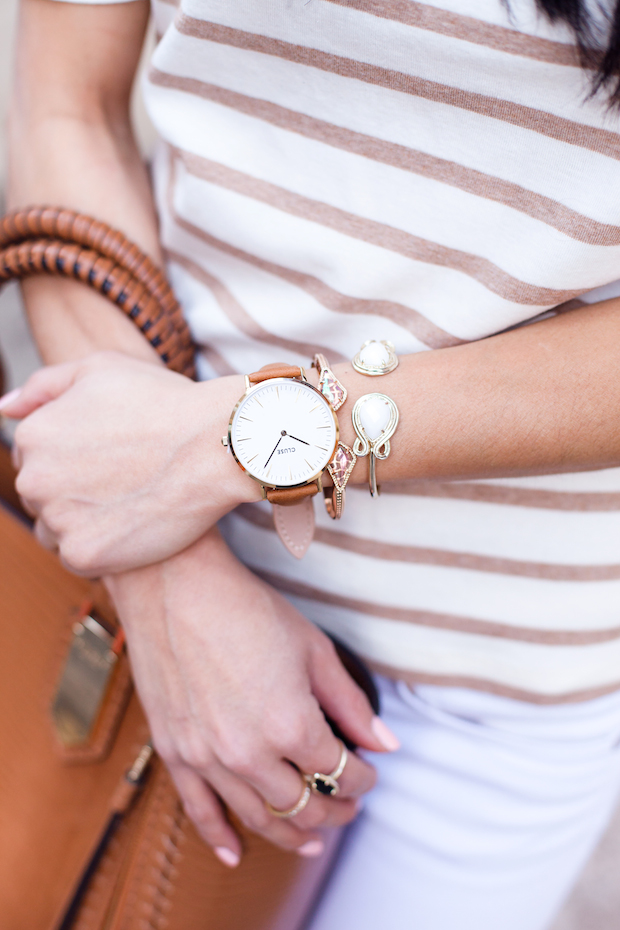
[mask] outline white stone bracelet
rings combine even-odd
[[[399,411],[394,401],[385,394],[373,393],[361,396],[356,402],[352,412],[352,423],[357,436],[353,448],[354,454],[358,457],[369,455],[369,489],[372,497],[380,493],[376,478],[376,459],[385,460],[390,454],[390,440],[396,430],[399,419]]]
[[[358,438],[353,447],[354,454],[361,456],[369,455],[369,487],[371,496],[379,495],[380,491],[376,479],[376,459],[386,459],[390,452],[390,439],[398,425],[399,411],[394,402],[386,395],[375,393],[359,398],[352,413],[353,425]],[[379,376],[393,372],[399,363],[394,345],[387,340],[367,340],[352,360],[353,367],[357,372],[369,376]]]
[[[368,340],[362,346],[352,361],[352,366],[357,372],[370,376],[379,376],[392,372],[399,364],[394,345],[386,340]]]

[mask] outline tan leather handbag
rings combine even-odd
[[[113,648],[117,623],[100,587],[65,571],[55,557],[38,546],[26,523],[4,506],[0,506],[0,925],[3,930],[259,930],[292,930],[300,926],[330,860],[309,861],[282,851],[239,827],[245,849],[242,863],[236,871],[225,868],[201,840],[185,815],[163,764],[150,754],[148,727],[132,686],[126,653]],[[10,497],[11,471],[7,449],[0,449],[0,485]]]
[[[320,860],[308,860],[280,850],[238,826],[245,850],[238,870],[226,869],[200,839],[183,810],[165,769],[150,747],[147,724],[131,682],[130,670],[117,620],[101,586],[67,573],[56,557],[38,546],[13,488],[14,475],[7,447],[0,446],[0,928],[12,930],[299,930],[332,858],[329,850]],[[0,223],[0,280],[32,273],[70,274],[108,295],[141,327],[161,356],[178,370],[190,372],[193,366],[190,340],[163,275],[119,233],[69,211],[38,209],[14,214]]]

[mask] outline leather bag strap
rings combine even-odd
[[[161,269],[121,232],[100,221],[67,209],[42,206],[13,211],[0,219],[0,288],[4,282],[40,274],[68,277],[86,284],[116,304],[141,331],[166,365],[173,370],[194,377],[194,348],[190,332],[179,305]]]

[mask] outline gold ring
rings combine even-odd
[[[265,800],[265,805],[267,809],[272,815],[282,819],[292,818],[305,809],[311,797],[311,788],[308,783],[304,783],[303,791],[295,805],[286,810],[277,810]]]
[[[311,774],[304,774],[304,778],[309,788],[316,793],[330,797],[334,797],[339,793],[340,789],[338,782],[338,778],[342,775],[348,759],[348,751],[342,740],[337,740],[341,748],[341,753],[339,761],[335,769],[328,775],[318,772]]]

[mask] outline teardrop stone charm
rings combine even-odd
[[[369,455],[369,489],[372,497],[379,493],[376,476],[376,463],[375,459],[384,460],[390,455],[390,440],[396,430],[399,419],[399,411],[394,401],[386,395],[379,393],[366,394],[357,399],[352,412],[352,421],[357,437],[353,449],[354,453],[358,456],[364,456]]]
[[[387,400],[379,395],[367,395],[367,397],[360,406],[359,411],[359,417],[361,424],[368,439],[372,442],[379,438],[386,428],[391,418],[391,409]]]

